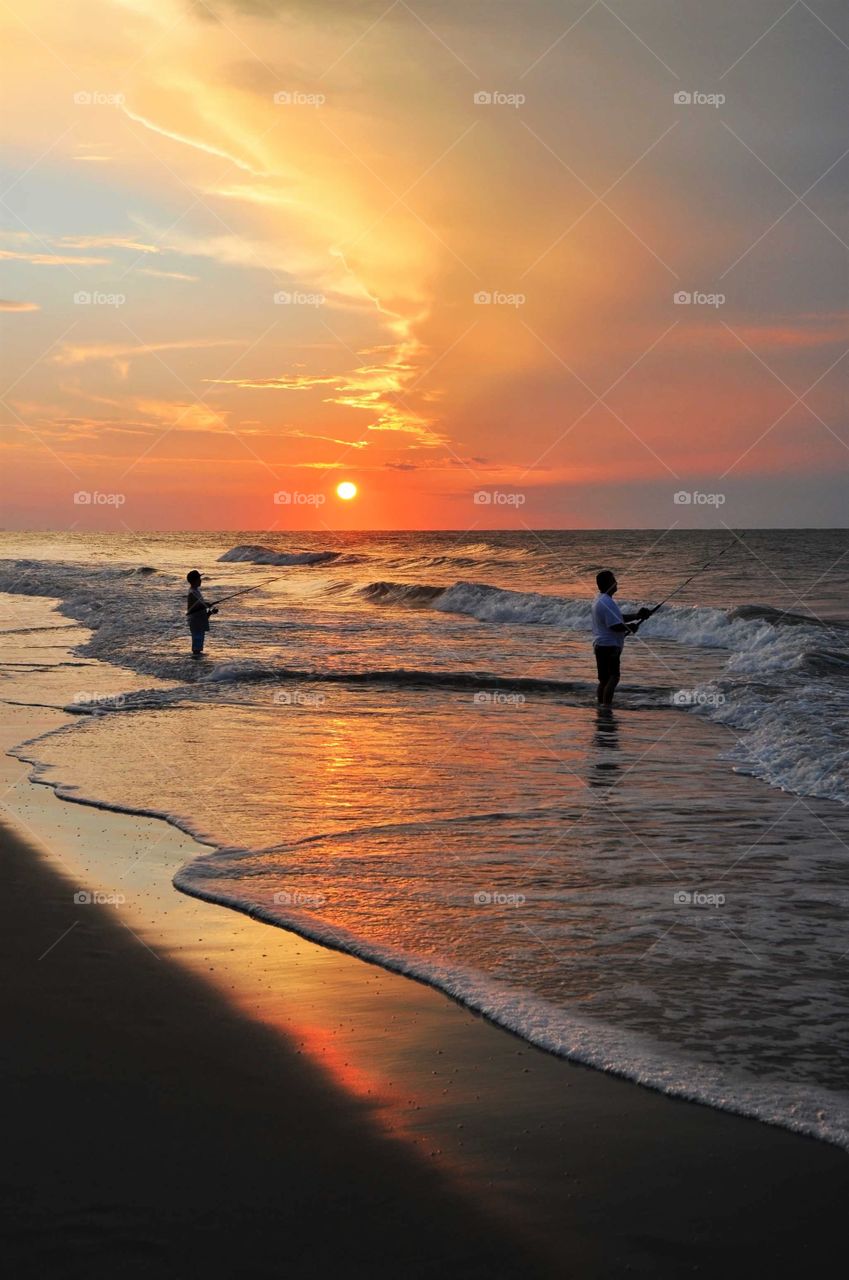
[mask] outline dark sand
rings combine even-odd
[[[3,1247],[6,1274],[16,1277],[262,1276],[302,1274],[457,1275],[542,1274],[524,1242],[512,1237],[481,1207],[463,1200],[432,1167],[370,1125],[366,1109],[339,1093],[279,1036],[234,1014],[203,982],[147,951],[105,908],[72,909],[72,888],[23,841],[4,829],[2,915],[4,1068]],[[63,940],[54,964],[41,955],[72,924],[74,937]]]
[[[366,1103],[340,1088],[280,1032],[238,1014],[210,982],[148,950],[109,907],[73,907],[73,888],[34,846],[4,830],[2,915],[4,1080],[3,1249],[8,1274],[18,1277],[355,1275],[400,1276],[745,1276],[831,1273],[846,1249],[842,1223],[849,1186],[849,1158],[837,1149],[753,1122],[674,1100],[535,1051],[404,978],[389,980],[445,1007],[445,1041],[472,1072],[481,1066],[479,1101],[503,1140],[500,1162],[509,1166],[515,1135],[509,1117],[536,1111],[552,1120],[525,1140],[524,1179],[517,1174],[517,1213],[505,1216],[489,1191],[486,1163],[462,1187],[407,1142],[388,1136]],[[540,1232],[537,1214],[522,1212],[531,1157],[549,1227]],[[385,998],[374,1016],[373,1056],[384,1054]],[[517,1066],[517,1048],[530,1057],[533,1073]]]

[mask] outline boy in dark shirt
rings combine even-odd
[[[187,580],[190,587],[187,598],[187,620],[191,635],[192,649],[192,656],[198,660],[202,655],[204,646],[205,634],[209,629],[209,616],[218,612],[214,604],[207,603],[201,591],[201,574],[194,569],[187,574]]]

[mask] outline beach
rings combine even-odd
[[[32,785],[23,761],[4,755],[4,922],[7,1059],[7,1251],[20,1275],[165,1274],[272,1275],[296,1265],[330,1273],[544,1275],[742,1275],[824,1269],[841,1246],[837,1231],[849,1176],[845,1151],[784,1130],[680,1100],[543,1052],[422,984],[174,890],[170,878],[201,851],[188,835],[156,819],[61,801],[49,787]],[[72,720],[45,691],[81,681],[62,661],[80,662],[63,646],[81,640],[49,602],[16,599],[16,626],[27,642],[5,636],[7,662],[33,662],[37,634],[50,651],[39,705],[7,705],[3,751]],[[85,658],[87,688],[127,687],[128,673]]]
[[[76,808],[150,819],[187,837],[173,858],[107,856],[90,872],[141,912],[166,884],[169,910],[186,895],[215,906],[224,920],[237,912],[431,986],[537,1047],[675,1096],[752,1117],[849,1148],[849,996],[844,922],[849,893],[849,818],[847,544],[845,531],[648,532],[632,531],[460,534],[268,535],[263,545],[234,534],[2,534],[0,586],[7,588],[1,669],[6,703],[46,715],[36,732],[24,725],[8,747],[33,777]],[[628,640],[613,712],[596,710],[587,567],[614,556],[630,600],[654,602],[720,552],[695,601],[680,593]],[[192,660],[185,620],[185,565],[202,564],[207,595],[221,601],[202,660]],[[755,574],[765,562],[774,567],[768,595]]]
[[[200,0],[30,0],[0,8],[10,140],[3,153],[0,440],[0,1012],[5,1151],[0,1254],[14,1280],[228,1280],[243,1277],[601,1280],[829,1276],[840,1268],[849,1173],[849,528],[847,521],[847,6],[835,0],[615,4],[615,0]]]

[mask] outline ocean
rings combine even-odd
[[[849,937],[845,926],[849,894],[849,531],[669,531],[292,534],[0,534],[0,589],[13,599],[0,630],[3,698],[65,707],[74,714],[66,726],[17,748],[37,778],[68,800],[159,817],[195,836],[207,850],[174,874],[175,888],[427,982],[544,1049],[662,1090],[818,1136],[849,1149]],[[628,641],[614,713],[598,713],[588,617],[597,569],[615,569],[623,607],[654,604],[729,543],[729,550]],[[261,583],[220,608],[202,662],[191,661],[185,619],[185,572],[198,567],[209,600]],[[30,594],[60,600],[58,627],[36,636],[16,617],[14,599]],[[48,665],[39,646],[61,644],[64,619],[91,629],[69,661]],[[93,657],[118,670],[99,688]]]

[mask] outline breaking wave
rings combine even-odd
[[[652,618],[640,631],[641,639],[725,650],[729,653],[722,679],[713,686],[679,690],[673,697],[674,704],[710,718],[732,730],[737,740],[729,754],[735,766],[781,789],[849,803],[849,748],[845,727],[849,717],[849,690],[845,684],[849,665],[849,628],[805,615],[753,604],[726,610],[694,606],[667,606]],[[555,627],[570,631],[591,631],[590,602],[531,592],[520,592],[480,583],[459,581],[448,587],[379,581],[360,588],[360,596],[369,603],[467,615],[489,624]]]
[[[247,544],[234,547],[218,557],[218,562],[248,563],[269,566],[290,566],[329,563],[340,558],[341,553],[329,551],[278,552],[260,544]]]

